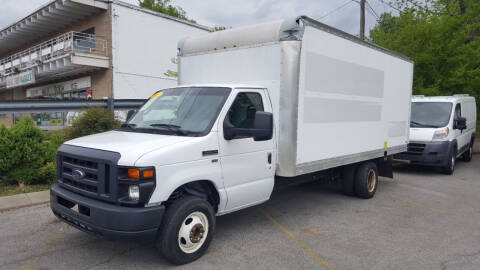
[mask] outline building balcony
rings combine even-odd
[[[61,77],[82,73],[96,69],[109,67],[109,60],[106,40],[98,39],[95,35],[71,31],[21,52],[12,55],[0,60],[0,89],[13,88],[22,85],[50,80]],[[27,74],[27,80],[22,81],[21,74]]]

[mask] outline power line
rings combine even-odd
[[[380,19],[380,18],[377,12],[375,12],[375,11],[368,1],[368,0],[366,2],[366,3],[370,10],[370,12],[368,12],[377,18],[377,20]]]
[[[402,11],[398,8],[394,6],[389,3],[388,3],[383,0],[376,0],[383,4],[387,6],[400,12]]]
[[[341,9],[346,6],[352,2],[354,2],[354,0],[349,0],[347,1],[340,6],[332,10],[326,14],[316,20],[320,20],[324,18]]]

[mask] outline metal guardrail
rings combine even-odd
[[[55,112],[60,112],[79,111],[94,107],[99,107],[111,110],[127,110],[140,108],[146,101],[141,99],[124,99],[120,100],[110,99],[98,99],[96,100],[30,100],[8,101],[0,101],[0,114],[25,113]]]

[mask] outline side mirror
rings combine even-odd
[[[135,113],[135,112],[134,110],[130,110],[127,112],[126,121],[124,122],[127,122],[132,118]]]
[[[465,117],[458,117],[458,118],[454,120],[454,129],[458,129],[462,131],[466,129],[467,128],[466,119]]]
[[[228,140],[253,137],[255,141],[261,141],[270,140],[273,136],[273,113],[258,111],[255,113],[255,117],[252,129],[244,128],[237,128],[233,126],[228,117],[226,117],[223,125],[224,137],[227,141]]]
[[[254,132],[253,136],[255,141],[264,141],[272,139],[273,133],[273,114],[268,112],[258,111],[257,111],[255,115],[254,124]]]

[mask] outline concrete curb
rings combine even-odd
[[[10,196],[0,197],[0,212],[2,212],[20,208],[36,205],[47,203],[50,201],[50,190],[44,191],[19,194]]]

